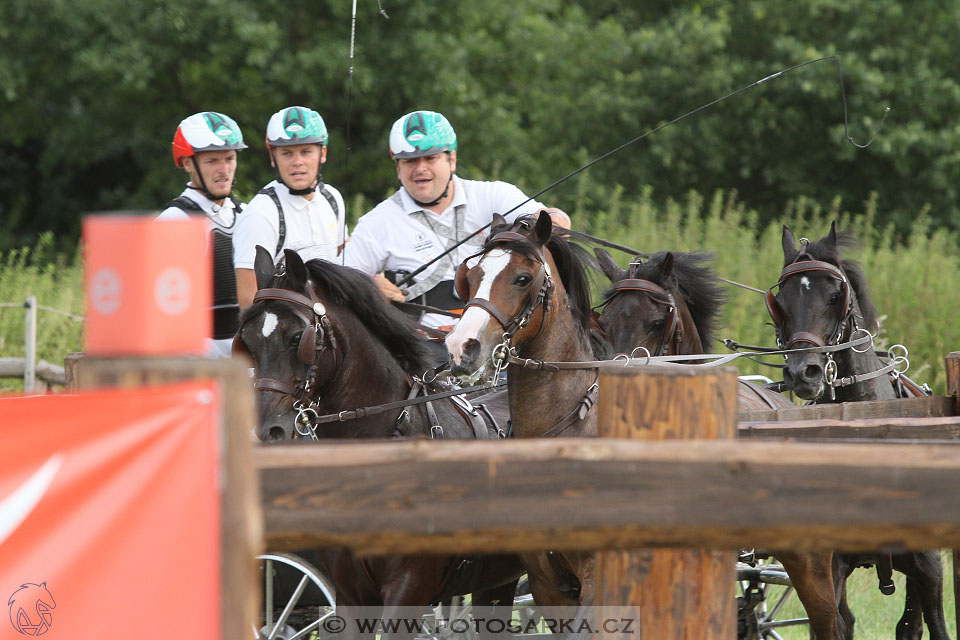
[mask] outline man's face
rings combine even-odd
[[[201,187],[201,183],[196,173],[198,168],[203,178],[203,182],[214,200],[226,198],[231,192],[236,169],[237,153],[235,150],[209,151],[195,153],[196,167],[191,159],[185,159],[183,165],[190,176],[192,186]]]
[[[397,171],[399,179],[402,185],[414,199],[420,202],[431,202],[439,198],[446,188],[449,181],[456,168],[456,151],[450,151],[422,157],[401,159],[397,161]]]
[[[301,144],[303,145],[282,146],[273,147],[275,165],[282,180],[290,189],[305,189],[311,187],[316,179],[321,164],[326,160],[326,148],[316,144]]]

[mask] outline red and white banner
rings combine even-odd
[[[146,640],[186,637],[209,639],[219,638],[220,559],[218,457],[221,422],[219,387],[215,382],[196,382],[134,390],[114,390],[65,395],[0,398],[0,601],[7,606],[0,622],[0,638],[134,638]]]

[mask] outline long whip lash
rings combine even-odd
[[[827,56],[808,61],[783,69],[685,113],[638,136],[605,153],[549,185],[506,212],[504,216],[508,215],[520,207],[603,160],[653,134],[686,118],[771,80],[775,79],[797,69],[823,61],[832,60],[836,65],[840,84],[843,107],[845,139],[862,150],[871,144],[883,126],[890,110],[889,106],[885,107],[881,120],[868,141],[863,144],[856,143],[849,132],[848,115],[848,107],[840,61],[837,56]],[[431,265],[456,249],[475,235],[479,234],[491,226],[492,222],[478,229],[405,277],[396,284],[401,287],[410,283],[413,279]]]

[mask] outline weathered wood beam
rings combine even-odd
[[[920,444],[812,444],[788,442],[706,441],[643,442],[619,440],[552,439],[543,441],[346,443],[260,448],[254,454],[260,474],[267,543],[271,549],[335,545],[351,546],[364,553],[475,552],[547,549],[622,549],[661,545],[731,549],[750,546],[802,550],[853,550],[886,547],[920,549],[960,546],[960,504],[954,488],[960,483],[960,448]]]
[[[832,419],[794,420],[782,422],[741,422],[738,426],[738,437],[754,439],[840,440],[856,440],[938,441],[942,443],[955,441],[960,445],[960,416],[949,417],[840,420]]]
[[[952,398],[934,396],[928,397],[829,404],[792,407],[776,410],[751,409],[738,411],[738,422],[765,422],[826,419],[839,420],[943,417],[959,415],[960,411]]]

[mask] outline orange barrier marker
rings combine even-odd
[[[87,353],[102,355],[139,355],[204,354],[205,340],[212,332],[210,302],[212,298],[212,281],[206,224],[202,218],[157,221],[148,217],[128,215],[95,215],[83,219],[83,231],[87,319],[85,345]]]

